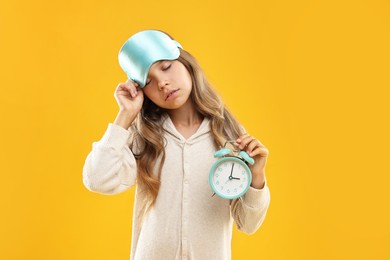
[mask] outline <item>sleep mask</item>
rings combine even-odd
[[[175,60],[180,56],[180,52],[178,48],[183,48],[177,41],[173,40],[166,34],[160,31],[154,30],[145,30],[135,34],[128,39],[121,48],[118,55],[119,63],[121,67],[127,75],[128,79],[132,80],[139,84],[139,87],[143,88],[145,86],[149,70],[153,63],[162,60]]]

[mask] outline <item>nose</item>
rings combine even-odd
[[[159,90],[163,90],[164,89],[167,84],[168,86],[168,81],[164,79],[160,79],[162,80],[159,80],[158,85]]]

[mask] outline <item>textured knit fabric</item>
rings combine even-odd
[[[238,229],[248,234],[254,233],[261,225],[265,217],[270,201],[270,193],[267,184],[261,189],[250,188],[246,194],[240,198],[233,200],[227,200],[214,195],[208,182],[208,175],[213,163],[218,159],[213,157],[215,150],[211,133],[209,119],[205,118],[196,132],[186,140],[176,129],[168,115],[162,121],[166,146],[166,156],[161,175],[161,185],[155,204],[145,216],[141,222],[137,217],[145,200],[138,186],[136,189],[134,209],[131,254],[131,259],[137,260],[186,259],[231,259],[231,248],[232,226],[234,221]],[[103,194],[116,194],[127,190],[136,183],[137,167],[135,157],[129,147],[131,131],[110,123],[104,135],[100,141],[93,143],[92,150],[87,157],[83,170],[83,183],[89,190]]]

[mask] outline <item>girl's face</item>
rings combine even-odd
[[[192,82],[190,74],[184,65],[180,62],[176,60],[163,60],[157,62],[152,65],[149,71],[145,87],[143,89],[144,94],[159,107],[166,109],[175,109],[180,108],[184,104],[185,104],[189,97],[192,89]]]

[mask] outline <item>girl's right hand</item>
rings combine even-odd
[[[135,82],[129,79],[124,83],[120,83],[117,87],[114,94],[116,100],[119,106],[120,110],[120,111],[124,111],[124,112],[133,114],[135,116],[139,113],[142,107],[143,102],[144,98],[142,89],[138,87],[140,86]]]

